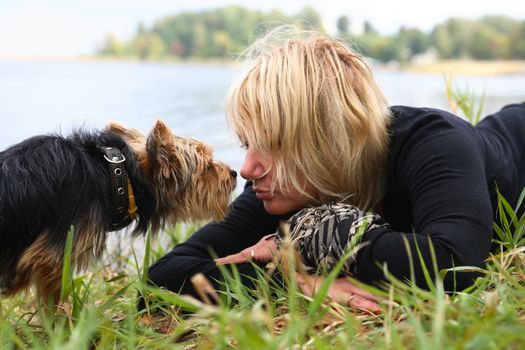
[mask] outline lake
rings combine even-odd
[[[110,120],[147,132],[159,116],[179,135],[199,138],[213,146],[219,159],[239,170],[244,155],[237,141],[226,125],[224,113],[224,102],[229,86],[239,73],[237,66],[221,65],[174,64],[128,62],[85,61],[0,61],[0,116],[1,120],[0,149],[36,134],[55,132],[66,134],[76,127],[101,128]],[[444,76],[437,74],[421,74],[376,70],[376,77],[385,92],[390,103],[448,108],[445,92]],[[508,103],[525,101],[525,75],[509,75],[505,76],[455,76],[456,85],[478,96],[485,94],[485,111],[489,113]]]

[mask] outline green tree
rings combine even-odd
[[[348,36],[350,33],[350,21],[348,17],[344,15],[338,18],[336,23],[338,34],[341,36]]]
[[[377,31],[369,21],[365,21],[364,24],[364,33],[365,35],[369,35],[373,34],[376,35],[379,33]]]
[[[496,33],[508,34],[512,32],[513,28],[515,28],[516,24],[517,24],[515,20],[508,17],[502,16],[484,16],[478,21],[482,25],[491,28]]]
[[[277,10],[273,10],[268,13],[264,13],[260,11],[252,11],[239,6],[228,7],[194,13],[185,12],[159,20],[154,25],[152,31],[158,34],[165,46],[166,52],[170,55],[181,57],[200,57],[204,58],[213,57],[228,57],[241,52],[254,37],[274,26],[286,23],[294,23],[305,28],[321,29],[321,19],[318,13],[312,8],[306,8],[294,16],[286,16]],[[142,47],[146,45],[142,42],[141,45],[135,45],[137,55],[144,56]]]
[[[509,40],[512,44],[510,48],[510,54],[513,59],[525,59],[525,20],[516,25],[513,29],[510,35],[510,40]]]
[[[351,38],[360,53],[366,56],[374,58],[385,63],[395,60],[400,60],[402,49],[392,38],[382,36],[374,32]]]
[[[426,52],[429,46],[429,40],[427,35],[420,30],[416,28],[408,28],[402,27],[399,31],[396,42],[406,51],[407,55],[407,59],[411,58],[415,55],[420,54]]]
[[[136,56],[142,59],[155,59],[167,56],[208,58],[215,57],[232,57],[244,50],[252,40],[277,25],[292,24],[301,28],[323,31],[321,16],[313,7],[305,7],[297,14],[288,16],[277,10],[266,12],[250,10],[240,6],[231,6],[199,12],[185,12],[159,19],[150,30],[142,24],[138,25],[136,37],[128,42],[122,42],[109,35],[99,53],[120,56],[127,54]],[[525,59],[525,24],[510,18],[501,16],[487,16],[474,20],[451,18],[435,26],[431,32],[427,34],[416,28],[401,28],[395,36],[385,36],[380,34],[368,20],[364,24],[364,33],[356,36],[350,32],[350,20],[344,15],[338,18],[336,23],[338,34],[356,44],[357,48],[366,55],[385,62],[396,60],[402,62],[408,61],[415,55],[426,52],[431,45],[436,49],[440,57],[445,59],[462,58],[489,59]]]
[[[161,58],[166,56],[167,51],[165,43],[163,41],[160,36],[156,33],[151,33],[147,36],[148,38],[148,49],[147,58],[150,59],[156,59]]]
[[[110,34],[106,37],[106,38],[105,42],[101,49],[99,50],[100,54],[105,55],[118,56],[122,56],[125,54],[126,50],[126,44],[119,40],[114,36]]]
[[[320,14],[316,11],[313,7],[307,6],[300,11],[295,17],[295,22],[300,25],[307,29],[313,30],[324,31]]]
[[[437,25],[432,31],[430,40],[432,45],[435,47],[438,52],[440,58],[445,58],[445,59],[453,57],[453,40],[449,34],[447,28],[441,25]]]
[[[452,18],[434,27],[430,38],[431,44],[435,47],[442,58],[461,58],[465,57],[479,59],[506,59],[514,57],[513,50],[515,46],[515,40],[520,40],[520,34],[516,30],[518,23],[514,20],[510,18],[501,16],[486,16],[476,20],[469,20],[456,18]]]
[[[214,56],[224,58],[230,55],[232,46],[232,41],[229,34],[225,31],[217,31],[213,33],[213,38],[215,49]]]
[[[471,37],[472,25],[471,21],[455,18],[451,18],[440,24],[435,27],[432,36],[432,42],[434,47],[438,50],[440,57],[449,59],[450,58],[462,58],[469,57],[467,48],[465,44],[469,41]]]
[[[149,33],[145,32],[139,35],[132,41],[131,45],[132,51],[136,53],[139,58],[143,60],[148,59],[157,59],[161,58],[165,56],[167,51],[164,43],[160,37],[157,33]]]

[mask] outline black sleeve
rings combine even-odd
[[[214,255],[220,257],[236,253],[258,242],[264,235],[275,232],[279,221],[288,217],[272,216],[266,212],[261,201],[257,199],[250,183],[247,183],[244,192],[232,203],[230,212],[223,221],[210,223],[200,229],[190,236],[188,240],[174,247],[171,251],[150,267],[149,272],[149,278],[152,283],[160,287],[164,287],[172,291],[197,296],[188,278],[199,272],[207,276],[218,289],[219,285],[215,281],[223,280],[222,276],[213,259]],[[242,264],[237,266],[240,273],[246,276],[255,276],[254,267],[250,264]],[[249,278],[243,281],[247,286],[251,284]]]
[[[423,288],[427,287],[417,249],[421,251],[423,261],[434,280],[434,272],[430,244],[432,244],[436,256],[437,270],[458,266],[483,266],[483,261],[488,257],[492,236],[492,209],[485,174],[484,159],[473,129],[466,125],[449,125],[438,118],[434,121],[430,117],[426,122],[403,146],[399,153],[395,166],[396,186],[400,186],[409,199],[412,218],[413,232],[398,232],[384,228],[369,232],[363,237],[367,244],[358,254],[357,278],[365,282],[372,283],[385,279],[379,266],[386,264],[389,272],[399,279],[406,280],[411,277],[409,255],[406,247],[408,244],[412,257],[416,283]],[[458,273],[454,276],[450,273],[445,280],[446,290],[460,290],[471,284],[476,275],[471,273]]]

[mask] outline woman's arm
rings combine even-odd
[[[329,298],[343,305],[346,305],[356,309],[363,310],[375,313],[379,313],[381,310],[378,304],[378,297],[354,285],[347,279],[343,277],[335,280],[328,290],[327,295]],[[273,260],[277,251],[276,235],[272,234],[264,237],[256,244],[239,252],[216,260],[217,265],[232,264],[241,264],[252,261],[257,262],[266,263]],[[313,297],[325,281],[325,277],[316,275],[302,274],[296,274],[298,286],[305,295]]]
[[[396,187],[396,193],[405,193],[409,203],[407,216],[412,224],[412,230],[408,229],[401,231],[395,228],[376,230],[364,234],[363,241],[367,243],[358,253],[356,277],[365,282],[371,283],[384,280],[382,266],[386,265],[390,273],[399,279],[406,280],[411,278],[410,265],[414,266],[415,283],[424,288],[428,287],[423,274],[423,263],[434,279],[434,266],[431,250],[431,244],[435,253],[435,262],[438,271],[456,266],[483,266],[483,262],[488,256],[492,238],[492,210],[485,172],[485,165],[482,149],[473,128],[464,122],[437,114],[422,118],[420,124],[412,124],[414,130],[402,143],[398,150],[390,170],[389,186]],[[445,289],[450,290],[460,290],[471,284],[476,274],[470,273],[457,273],[455,277],[449,273],[445,281]],[[385,221],[396,221],[397,218],[389,217],[389,213],[395,212],[396,198],[389,198],[385,208]],[[418,255],[418,248],[421,253],[421,261]]]
[[[238,252],[254,244],[264,235],[275,231],[279,221],[287,218],[267,214],[261,201],[256,198],[250,183],[248,183],[243,193],[232,203],[230,212],[223,221],[210,223],[199,229],[184,242],[175,246],[171,251],[152,265],[149,269],[149,280],[155,285],[183,294],[189,294],[198,297],[189,279],[197,273],[202,273],[209,278],[216,288],[220,287],[216,281],[222,281],[223,277],[213,258],[224,256]],[[255,276],[254,268],[249,262],[238,266],[239,273],[244,276]],[[248,277],[242,281],[249,287],[252,283]]]

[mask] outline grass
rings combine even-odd
[[[203,278],[193,281],[208,299],[217,300],[216,304],[202,302],[166,291],[149,287],[145,284],[148,264],[162,256],[174,245],[185,239],[195,228],[178,226],[164,233],[161,238],[150,242],[149,235],[137,250],[124,237],[87,273],[75,275],[70,256],[73,231],[69,234],[64,263],[60,307],[55,314],[46,313],[38,304],[34,291],[13,298],[0,300],[0,349],[7,349],[315,349],[522,349],[525,343],[525,219],[500,196],[501,227],[495,225],[496,240],[506,251],[489,257],[484,273],[469,290],[452,295],[445,294],[441,278],[445,272],[438,273],[429,290],[419,289],[413,284],[391,279],[385,290],[379,292],[383,297],[382,314],[374,315],[347,308],[326,300],[326,292],[336,273],[336,269],[312,299],[301,294],[295,279],[297,261],[291,248],[285,248],[283,269],[289,275],[284,286],[272,283],[261,270],[256,282],[259,287],[254,292],[243,287],[236,271],[229,273],[222,292],[215,293]],[[482,102],[477,107],[469,94],[457,92],[449,80],[447,91],[453,107],[475,123]],[[138,292],[153,298],[152,309],[139,313],[135,308]],[[181,307],[195,313],[188,317],[181,316]],[[419,252],[411,252],[413,259],[418,259]],[[520,204],[525,198],[525,189],[520,198]]]
[[[524,248],[515,237],[523,232],[509,232],[506,252],[489,258],[484,277],[480,278],[470,292],[450,296],[444,293],[440,279],[435,280],[431,291],[422,290],[412,285],[394,280],[384,294],[383,314],[373,315],[353,310],[325,300],[326,287],[313,298],[304,297],[299,291],[292,272],[287,287],[271,284],[263,274],[258,278],[259,288],[252,292],[243,287],[235,273],[228,278],[225,291],[216,296],[220,301],[218,305],[207,304],[163,290],[147,288],[142,282],[144,257],[138,265],[132,255],[117,257],[126,260],[125,268],[116,274],[103,264],[95,268],[94,272],[66,280],[73,288],[66,288],[65,302],[56,314],[50,316],[38,307],[33,293],[2,301],[0,317],[0,342],[2,349],[241,349],[332,349],[336,348],[423,349],[484,349],[521,348],[525,342],[525,297]],[[154,313],[138,313],[135,308],[138,289],[156,298],[155,305],[164,311]],[[180,306],[195,312],[192,317],[181,317],[179,310]],[[287,263],[290,271],[294,271],[295,261],[292,257]],[[151,246],[150,255],[165,253]],[[206,290],[205,282],[200,281],[201,289]]]

